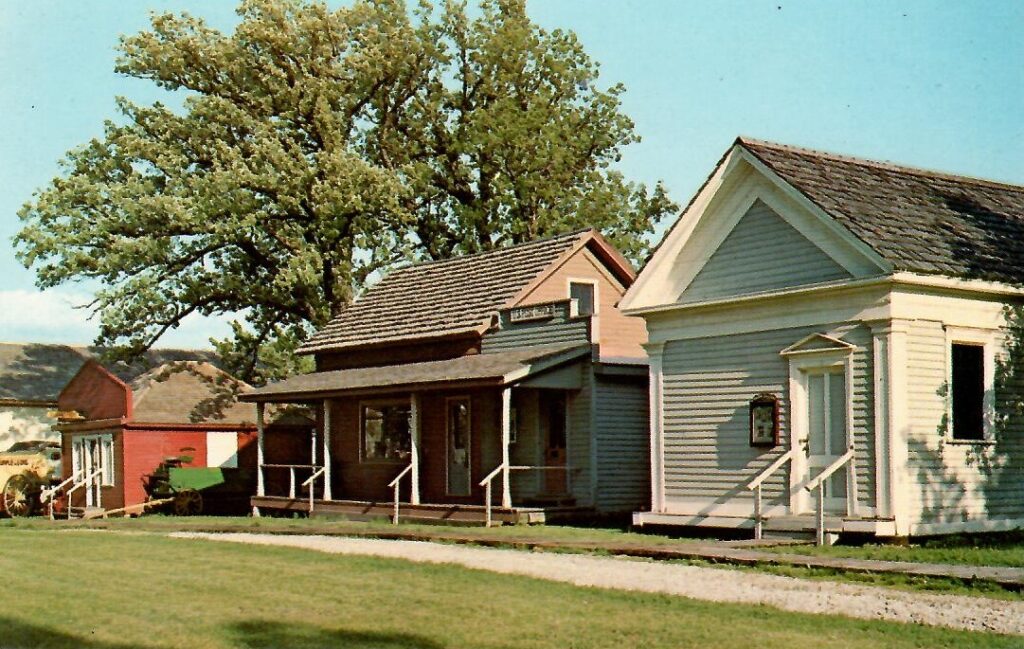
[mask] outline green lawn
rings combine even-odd
[[[895,561],[956,564],[963,565],[1024,567],[1024,531],[1001,534],[969,536],[954,536],[928,540],[906,546],[892,545],[835,546],[827,547],[799,546],[780,546],[771,550],[776,552]]]
[[[168,538],[156,535],[126,535],[8,525],[0,528],[0,568],[7,594],[0,618],[0,644],[7,646],[112,649],[126,647],[261,647],[432,648],[716,647],[797,649],[803,647],[1020,647],[1021,639],[905,625],[786,613],[763,607],[714,604],[669,597],[598,590],[456,568],[368,558],[343,557],[300,550]]]

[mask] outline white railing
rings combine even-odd
[[[58,493],[70,484],[74,483],[81,473],[81,469],[73,472],[71,476],[55,486],[42,490],[40,494],[40,504],[48,504],[48,511],[50,519],[54,521],[54,502]]]
[[[76,481],[67,491],[67,516],[70,520],[72,513],[72,493],[78,489],[90,484],[95,479],[103,473],[104,469],[98,468],[80,481]]]
[[[279,469],[288,469],[289,473],[289,498],[294,499],[297,497],[297,493],[296,470],[310,470],[315,471],[321,468],[319,465],[309,464],[262,464],[260,470],[266,468]]]
[[[387,485],[393,488],[393,510],[392,523],[397,525],[399,520],[399,506],[400,508],[399,494],[400,482],[403,477],[411,472],[415,464],[410,463]]]
[[[505,464],[501,463],[484,478],[478,485],[485,487],[485,526],[489,528],[492,524],[492,483],[496,476],[504,473]],[[507,467],[510,474],[513,471],[537,470],[542,471],[565,471],[567,478],[567,489],[568,487],[568,477],[570,469],[569,465],[557,466],[541,466],[511,465]],[[507,504],[511,508],[511,501]]]
[[[308,487],[309,491],[309,515],[312,516],[314,507],[315,480],[325,474],[327,466],[323,466],[313,473],[308,479],[301,483],[301,487]]]
[[[848,451],[823,470],[804,487],[809,492],[818,489],[816,512],[816,545],[824,545],[824,483],[837,471],[852,461],[856,455],[852,446]],[[856,487],[848,481],[848,490]]]
[[[787,462],[792,460],[798,449],[792,448],[780,456],[746,485],[747,489],[754,491],[754,506],[753,510],[754,532],[754,538],[759,541],[762,537],[763,531],[762,498],[762,483],[777,471]]]

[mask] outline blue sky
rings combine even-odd
[[[675,200],[685,204],[731,141],[739,134],[849,154],[1024,184],[1024,2],[845,2],[634,0],[535,0],[529,5],[532,18],[545,27],[575,30],[591,56],[600,62],[604,83],[625,83],[624,111],[633,118],[643,142],[628,148],[621,167],[628,177],[649,183],[664,179]],[[189,11],[228,31],[234,23],[234,1],[5,0],[0,8],[0,252],[0,341],[89,342],[96,326],[69,305],[88,299],[88,286],[68,286],[42,293],[34,288],[34,276],[15,261],[10,239],[18,230],[17,209],[52,178],[65,151],[101,133],[103,120],[113,116],[116,94],[147,102],[159,96],[149,85],[113,74],[117,37],[147,27],[149,10]],[[198,346],[228,330],[223,320],[196,319],[167,336],[162,344]]]

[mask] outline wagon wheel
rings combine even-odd
[[[177,492],[174,496],[174,513],[179,516],[192,516],[200,514],[203,508],[203,502],[202,495],[197,490],[191,489],[185,489]]]
[[[31,483],[25,475],[19,474],[9,478],[3,488],[2,495],[3,510],[11,517],[21,517],[30,515],[34,507],[34,501]]]

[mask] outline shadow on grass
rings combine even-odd
[[[342,647],[348,649],[442,649],[443,645],[424,637],[411,634],[324,628],[305,625],[294,625],[263,620],[255,620],[235,624],[230,627],[230,632],[239,646],[272,648],[281,647]]]
[[[72,634],[59,631],[52,628],[33,625],[25,622],[4,617],[0,617],[0,646],[13,649],[45,647],[46,648],[105,649],[145,649],[145,645],[141,645],[137,643],[125,644],[100,641],[89,637],[91,632],[84,628],[80,634]]]

